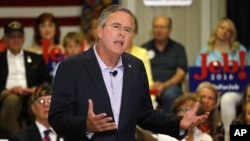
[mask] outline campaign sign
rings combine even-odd
[[[246,67],[234,69],[233,67],[223,68],[225,67],[213,67],[212,69],[207,67],[202,68],[200,67],[189,67],[189,91],[194,92],[199,84],[204,81],[208,81],[212,83],[216,88],[217,90],[221,92],[232,91],[239,92],[243,92],[243,91],[248,83],[250,83],[250,66],[244,66]]]
[[[249,141],[250,139],[250,125],[230,125],[230,141]]]
[[[230,56],[226,53],[222,53],[223,62],[216,60],[211,61],[207,62],[207,53],[201,54],[201,58],[202,62],[201,63],[201,67],[190,67],[189,70],[189,91],[194,92],[199,84],[204,81],[206,81],[210,82],[215,85],[216,89],[222,93],[228,91],[242,92],[245,88],[248,83],[250,83],[250,66],[245,66],[245,59],[246,53],[240,50],[239,55],[239,63],[235,60],[229,60]]]
[[[190,67],[189,70],[189,91],[194,92],[199,84],[204,81],[208,81],[212,83],[216,88],[217,90],[221,92],[232,91],[239,92],[243,92],[243,91],[248,83],[250,83],[250,66],[246,66],[242,68],[238,67],[239,68],[235,69],[232,67],[225,68],[223,67],[213,67],[212,69],[208,67],[200,68],[202,67]]]

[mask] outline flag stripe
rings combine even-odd
[[[50,6],[56,6],[54,7],[63,6],[68,6],[79,5],[83,5],[84,1],[85,0],[1,0],[0,3],[0,7],[10,6],[21,7],[33,7]]]
[[[51,7],[38,7],[40,8],[32,7],[4,7],[0,8],[0,18],[19,17],[28,18],[32,17],[36,17],[42,13],[44,12],[48,12],[53,13],[55,17],[62,17],[77,16],[81,16],[82,6],[67,6],[57,7],[53,7],[49,6]]]
[[[76,25],[76,26],[80,25],[81,19],[78,15],[77,17],[62,17],[58,18],[58,19],[60,26],[69,26]],[[13,19],[21,21],[24,25],[26,27],[33,26],[35,22],[35,18],[23,18],[14,17],[10,18],[0,18],[0,27],[4,26],[4,22],[5,23],[10,20],[14,20]]]

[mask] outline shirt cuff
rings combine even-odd
[[[180,129],[179,131],[179,135],[182,136],[184,136],[186,134],[186,130]]]
[[[85,132],[85,134],[89,140],[90,139],[93,137],[94,133],[89,132]]]

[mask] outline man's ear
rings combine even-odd
[[[97,32],[98,38],[101,38],[103,30],[103,27],[99,25],[97,27]]]
[[[33,113],[34,115],[36,111],[34,103],[31,104],[31,109]]]

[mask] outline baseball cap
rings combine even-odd
[[[20,21],[14,20],[7,22],[4,26],[4,34],[9,34],[13,32],[14,31],[18,31],[22,33],[23,35],[24,33],[24,29],[23,25]]]
[[[38,86],[35,91],[34,96],[34,101],[43,96],[52,95],[52,87],[49,83],[45,82],[47,83],[44,83]]]

